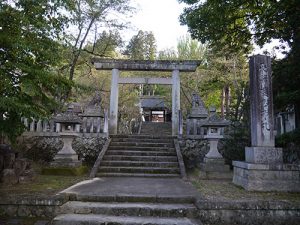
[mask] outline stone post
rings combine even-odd
[[[245,162],[233,161],[234,171],[233,183],[242,187],[248,190],[267,191],[300,191],[300,169],[298,165],[291,165],[283,164],[282,149],[280,148],[275,148],[273,109],[271,73],[271,61],[270,57],[262,55],[256,55],[251,57],[249,64],[250,70],[250,88],[251,132],[251,147],[245,147]]]
[[[39,119],[37,123],[36,132],[42,132],[43,131],[42,124],[42,120]]]
[[[178,135],[179,119],[180,101],[180,81],[179,70],[173,70],[172,75],[172,134],[173,136],[177,136]]]
[[[109,130],[110,134],[117,134],[118,115],[118,86],[119,74],[119,70],[117,69],[112,69],[111,91],[110,94],[110,105],[109,124]]]
[[[104,133],[108,135],[108,111],[106,108],[104,111],[104,118],[103,133]]]
[[[30,124],[30,132],[35,132],[35,120],[36,119],[32,118],[32,122]]]
[[[250,87],[251,93],[250,97],[251,129],[251,147],[246,147],[245,151],[246,155],[246,162],[255,163],[282,163],[282,149],[278,148],[274,148],[275,146],[274,128],[273,107],[272,91],[271,72],[271,58],[266,56],[258,55],[251,58],[249,63],[250,75]]]

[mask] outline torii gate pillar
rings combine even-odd
[[[118,88],[119,74],[119,70],[117,69],[112,69],[111,91],[110,96],[110,102],[109,121],[109,133],[112,134],[117,134],[118,114]]]
[[[172,75],[172,134],[173,136],[177,136],[178,135],[179,121],[180,100],[180,81],[179,70],[173,70]]]

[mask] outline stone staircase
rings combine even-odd
[[[141,127],[141,131],[140,134],[157,135],[161,136],[172,135],[172,126],[171,122],[143,122]]]
[[[144,177],[178,177],[180,174],[179,166],[173,138],[169,136],[135,135],[111,135],[112,140],[101,162],[97,175],[98,177],[107,176],[121,176]]]
[[[194,204],[195,198],[188,190],[182,190],[183,181],[179,178],[181,174],[176,150],[174,146],[174,137],[165,134],[171,131],[166,126],[158,132],[158,125],[148,124],[142,127],[144,133],[140,135],[113,135],[103,158],[99,157],[100,165],[96,174],[99,178],[94,179],[90,184],[83,184],[91,187],[82,187],[81,195],[78,187],[73,187],[78,191],[77,195],[71,190],[71,195],[66,198],[71,199],[60,207],[59,215],[53,219],[52,225],[142,225],[199,225],[202,223],[196,220],[197,210]]]
[[[79,201],[70,201],[64,204],[60,209],[60,215],[54,218],[51,225],[87,225],[85,224],[94,225],[139,225],[143,224],[152,225],[197,225],[201,224],[200,222],[195,220],[196,210],[195,206],[192,203],[191,199],[161,198],[149,202],[149,199],[143,198],[140,199],[132,197],[123,198],[122,201],[117,202],[113,201],[109,201],[109,198],[102,202],[92,201],[94,199],[90,197]]]

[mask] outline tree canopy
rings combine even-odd
[[[282,50],[286,55],[285,59],[273,61],[275,101],[277,107],[282,109],[291,104],[295,105],[298,123],[300,125],[300,93],[299,89],[300,83],[300,68],[299,64],[300,56],[300,1],[296,0],[279,0],[275,1],[271,0],[250,1],[240,0],[208,0],[204,1],[196,0],[178,0],[188,4],[188,7],[185,9],[180,18],[181,23],[188,26],[192,37],[204,42],[208,41],[213,48],[216,48],[224,54],[235,52],[250,53],[253,42],[261,46],[275,39],[279,39],[283,43],[287,43],[290,48],[290,52],[282,45],[276,47]]]
[[[66,18],[62,15],[58,13],[60,9],[67,7],[67,1],[52,1],[52,3],[45,1],[39,1],[39,5],[34,1],[21,0],[13,5],[9,3],[12,1],[2,1],[0,4],[0,19],[1,23],[0,42],[0,112],[0,129],[4,134],[12,139],[22,132],[23,128],[21,121],[21,116],[32,117],[41,117],[46,116],[57,107],[55,96],[63,89],[70,86],[69,82],[55,70],[60,65],[60,54],[61,46],[58,42]]]
[[[241,49],[246,52],[251,51],[252,41],[261,46],[273,39],[279,39],[286,42],[291,46],[295,45],[295,40],[299,40],[299,1],[295,0],[282,0],[278,1],[264,0],[258,1],[230,0],[226,1],[220,0],[209,0],[205,1],[193,0],[179,0],[190,5],[184,11],[180,18],[181,23],[188,25],[191,34],[193,38],[197,38],[203,42],[208,41],[213,45],[222,47],[228,45],[234,51]]]

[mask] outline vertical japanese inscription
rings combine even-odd
[[[259,94],[261,102],[260,104],[261,118],[261,124],[263,133],[265,134],[269,132],[270,132],[270,112],[269,107],[270,103],[269,92],[269,83],[268,70],[266,65],[265,64],[261,64],[259,68]]]

